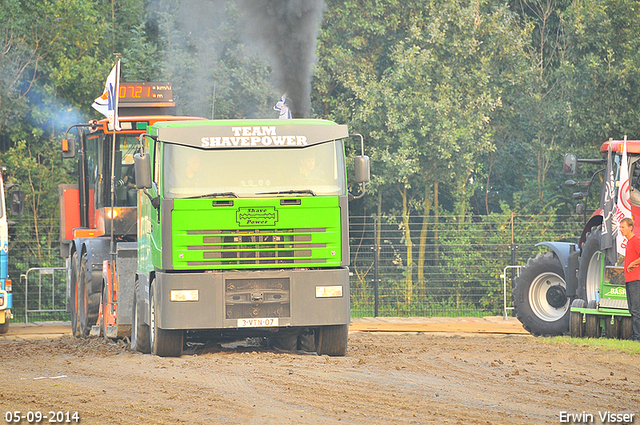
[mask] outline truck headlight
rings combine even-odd
[[[174,301],[178,302],[183,301],[199,301],[199,290],[170,290],[170,301],[174,302]]]
[[[343,297],[343,290],[342,286],[316,286],[316,298],[324,298]]]

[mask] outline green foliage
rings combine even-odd
[[[496,311],[495,264],[508,264],[511,215],[534,217],[513,226],[523,260],[538,251],[532,245],[548,237],[549,229],[562,227],[553,238],[572,239],[581,226],[575,219],[560,218],[574,209],[569,190],[562,187],[561,156],[571,150],[585,157],[597,157],[597,147],[610,137],[640,138],[640,37],[640,10],[633,0],[588,0],[580,2],[533,0],[498,2],[447,0],[327,0],[317,51],[318,60],[312,78],[312,115],[348,124],[351,130],[365,135],[367,153],[372,159],[372,179],[365,199],[351,203],[352,213],[366,215],[371,210],[398,217],[392,224],[403,236],[386,244],[391,253],[394,276],[386,282],[398,314],[408,314],[407,304],[423,303],[422,312],[453,306],[471,312]],[[273,105],[279,97],[268,62],[245,35],[242,6],[233,0],[202,1],[85,0],[4,0],[0,11],[0,164],[9,168],[7,182],[20,184],[27,194],[27,213],[12,230],[12,275],[34,265],[56,265],[62,261],[56,254],[58,213],[57,184],[75,181],[73,161],[61,162],[58,145],[68,126],[99,116],[89,105],[102,91],[116,52],[122,55],[122,80],[171,80],[181,114],[220,118],[274,117]],[[359,270],[357,293],[369,289],[368,268]],[[453,269],[448,288],[428,276]],[[485,289],[486,297],[477,302],[474,288]],[[350,144],[347,153],[352,159],[355,149]]]

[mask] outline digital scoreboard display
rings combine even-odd
[[[124,103],[174,103],[173,99],[172,84],[167,82],[120,82],[119,87],[119,102]]]

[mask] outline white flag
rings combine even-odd
[[[627,139],[625,135],[624,141],[623,152],[621,162],[618,198],[616,206],[615,222],[618,228],[616,241],[617,251],[619,255],[625,255],[627,239],[619,232],[619,225],[622,220],[627,217],[632,217],[630,206],[629,181],[628,171],[627,148]]]
[[[96,98],[92,106],[96,110],[107,117],[112,127],[116,130],[121,130],[118,121],[118,93],[120,69],[120,59],[117,58],[116,62],[106,81],[104,92],[100,97]]]

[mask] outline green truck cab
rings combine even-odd
[[[138,248],[132,332],[133,349],[168,356],[180,355],[187,331],[211,331],[228,336],[268,336],[286,348],[299,348],[329,355],[345,355],[350,317],[348,202],[354,197],[347,192],[344,140],[350,137],[346,126],[323,120],[285,120],[174,121],[155,123],[141,138],[141,152],[135,156],[135,172],[138,191]],[[365,183],[369,180],[369,159],[363,154],[355,158],[355,175],[363,196]]]

